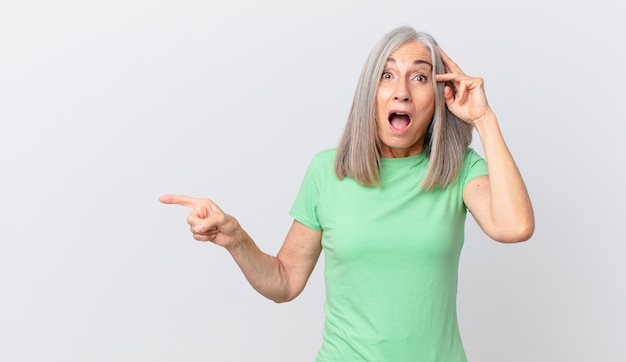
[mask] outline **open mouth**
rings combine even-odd
[[[394,112],[390,114],[388,119],[390,124],[393,129],[400,130],[405,129],[411,123],[411,119],[409,115],[405,113]]]

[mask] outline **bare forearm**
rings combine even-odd
[[[193,209],[186,221],[190,226],[194,239],[205,242],[209,241],[228,250],[254,289],[264,296],[277,302],[287,301],[296,297],[301,291],[316,262],[321,250],[321,232],[310,229],[295,221],[281,249],[282,256],[273,257],[261,251],[251,238],[234,217],[223,212],[212,200],[204,198],[196,198],[184,195],[176,195],[166,194],[159,198],[160,202],[167,204],[176,204]]]
[[[492,221],[495,228],[508,236],[502,239],[509,239],[513,241],[522,241],[530,238],[534,229],[534,219],[532,207],[528,193],[522,177],[500,131],[496,117],[491,111],[474,124],[481,139],[487,162],[489,174],[490,194],[490,205]]]
[[[267,254],[260,250],[251,237],[241,228],[240,242],[234,247],[227,249],[253,288],[267,298],[277,302],[283,302],[289,300],[290,291],[288,274],[278,258]]]

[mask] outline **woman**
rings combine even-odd
[[[183,205],[193,209],[188,219],[194,238],[223,246],[229,251],[250,283],[259,293],[277,302],[291,301],[302,291],[321,253],[325,251],[326,318],[318,361],[466,361],[457,323],[456,294],[459,257],[463,242],[465,217],[468,209],[488,237],[501,242],[520,242],[530,238],[534,230],[533,210],[524,183],[500,132],[497,121],[486,100],[482,79],[467,76],[437,45],[432,37],[407,27],[400,27],[385,35],[371,52],[362,72],[346,127],[338,148],[319,152],[311,162],[291,212],[294,221],[278,254],[274,257],[262,252],[233,216],[224,213],[211,200],[165,194],[160,199],[162,203]],[[473,128],[480,137],[487,162],[469,148]]]

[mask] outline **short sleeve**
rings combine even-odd
[[[463,186],[467,185],[471,180],[477,177],[487,175],[488,171],[486,161],[473,149],[469,148],[466,152],[463,168]]]
[[[302,182],[296,198],[290,211],[290,215],[296,220],[308,227],[315,230],[322,230],[317,214],[320,197],[320,193],[322,166],[321,154],[317,154],[310,163]]]

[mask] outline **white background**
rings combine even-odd
[[[575,361],[625,361],[626,330],[625,204],[623,143],[626,51],[625,2],[620,0],[491,2],[411,1],[324,1],[287,5],[274,1],[3,1],[0,9],[0,361],[312,361],[321,342],[323,287],[321,262],[302,295],[290,304],[275,304],[253,291],[224,249],[192,240],[187,228],[185,208],[158,204],[160,193],[179,193],[212,198],[238,219],[266,252],[276,253],[291,222],[288,211],[313,153],[336,145],[345,122],[360,69],[371,47],[384,33],[402,24],[431,33],[466,73],[485,78],[488,97],[529,188],[536,212],[536,235],[526,244],[504,245],[489,241],[468,217],[465,248],[461,258],[459,296],[460,325],[469,360],[482,362]]]

